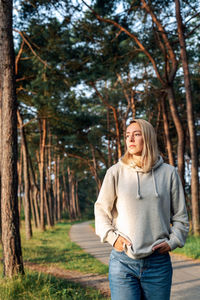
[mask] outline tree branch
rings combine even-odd
[[[34,55],[35,56],[37,57],[40,62],[42,62],[42,64],[46,65],[44,66],[50,69],[50,67],[47,63],[47,62],[42,59],[34,50],[31,45],[25,37],[23,33],[22,32],[17,30],[18,29],[12,29],[16,32],[19,33],[23,40],[28,46],[31,51]]]
[[[165,83],[160,74],[157,68],[156,63],[152,56],[151,55],[148,51],[134,34],[130,32],[125,28],[116,22],[110,19],[106,19],[98,15],[84,0],[81,1],[92,11],[92,12],[99,21],[114,25],[116,27],[120,29],[120,31],[122,31],[124,32],[133,39],[142,51],[144,52],[151,62],[158,78],[160,82],[164,85]]]
[[[172,68],[169,75],[169,81],[171,81],[173,80],[177,70],[178,64],[174,51],[169,41],[165,30],[161,23],[156,16],[150,7],[146,2],[145,0],[141,0],[142,6],[143,9],[151,16],[152,20],[156,25],[161,34],[167,50],[168,50],[169,56],[171,60],[172,64]]]

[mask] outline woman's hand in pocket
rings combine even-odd
[[[170,250],[171,252],[171,249],[167,242],[163,242],[153,247],[152,251],[153,249],[153,251],[158,250],[159,253],[161,254],[165,254],[169,252]]]
[[[113,246],[115,249],[115,250],[119,251],[123,251],[124,249],[124,245],[130,246],[131,244],[132,243],[128,241],[128,240],[121,236],[118,236],[118,237]]]

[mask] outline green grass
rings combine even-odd
[[[30,271],[26,270],[26,276],[19,276],[9,280],[4,278],[0,278],[0,300],[34,300],[38,299],[45,300],[63,299],[84,300],[90,300],[97,299],[104,300],[109,299],[102,295],[94,289],[90,288],[84,288],[77,284],[66,281],[67,280],[58,279],[52,276],[40,273]],[[0,270],[2,272],[2,267],[1,265]]]
[[[35,230],[32,239],[28,241],[25,240],[24,234],[24,230],[22,227],[21,233],[22,239],[23,257],[24,261],[35,262],[33,263],[55,265],[62,268],[71,270],[75,270],[86,273],[108,274],[108,266],[104,265],[96,259],[89,254],[85,252],[77,245],[70,240],[69,236],[70,224],[62,223],[58,224],[52,229],[42,232],[38,230]]]
[[[39,229],[33,229],[33,238],[27,241],[25,237],[24,227],[22,222],[21,234],[23,258],[24,262],[31,262],[47,266],[53,265],[66,270],[74,270],[85,273],[104,274],[108,274],[108,266],[104,265],[90,255],[86,253],[78,246],[70,240],[69,235],[71,224],[62,222],[56,225],[53,229],[49,229],[42,233]],[[77,300],[96,299],[110,299],[101,295],[97,290],[90,288],[85,288],[77,284],[69,282],[63,279],[59,279],[52,276],[25,269],[25,276],[21,276],[11,279],[0,278],[0,300],[35,299],[73,299]],[[0,274],[4,273],[2,264],[0,266]],[[2,256],[2,248],[1,251],[1,258]]]
[[[178,248],[173,251],[175,253],[184,255],[190,258],[196,259],[200,259],[200,237],[196,237],[191,235],[189,235],[186,242],[185,246],[182,248]]]
[[[94,230],[95,228],[95,222],[93,221],[91,221],[90,225]]]

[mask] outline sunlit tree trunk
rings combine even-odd
[[[39,227],[40,225],[39,205],[38,201],[39,195],[39,190],[38,186],[36,182],[35,175],[35,173],[33,169],[31,157],[29,156],[28,155],[29,163],[30,179],[31,191],[35,213],[36,221],[36,227]]]
[[[75,195],[76,209],[76,213],[79,219],[81,217],[80,206],[79,205],[78,190],[78,180],[76,180],[75,185],[75,192],[76,190]]]
[[[46,120],[44,117],[41,121],[41,134],[40,153],[40,162],[39,167],[40,165],[40,226],[42,230],[45,230],[45,216],[44,212],[45,202],[44,196],[45,190],[45,149],[47,133],[46,126]]]
[[[24,203],[25,223],[25,227],[26,239],[30,239],[32,236],[31,217],[30,197],[30,180],[29,175],[28,156],[28,151],[27,147],[26,138],[23,125],[23,121],[20,114],[19,110],[18,109],[17,114],[18,122],[20,127],[21,139],[22,148],[23,158],[23,165],[24,185]]]
[[[107,145],[108,149],[108,167],[110,167],[112,163],[112,155],[111,146],[110,131],[110,110],[108,106],[107,109],[107,133],[108,147]]]
[[[63,195],[62,210],[64,211],[68,211],[69,213],[69,197],[67,187],[66,180],[65,169],[64,164],[64,160],[63,158],[62,167],[62,174],[63,190],[64,194]]]
[[[18,179],[18,202],[19,218],[21,214],[22,195],[21,197],[22,193],[22,168],[23,162],[22,155],[23,157],[22,145],[20,145],[21,148],[18,162],[17,163]]]
[[[4,1],[0,0],[0,85],[1,118],[1,189],[1,200],[2,234],[3,257],[4,271],[4,276],[11,277],[18,273],[24,274],[19,227],[19,218],[17,192],[18,185],[17,166],[17,107],[15,86],[14,57],[14,52],[12,30],[12,15],[13,5],[12,1]]]
[[[182,124],[178,114],[177,107],[175,101],[174,91],[172,85],[171,85],[167,88],[166,92],[167,91],[168,98],[170,110],[177,133],[178,137],[177,156],[178,171],[182,182],[183,186],[185,185],[184,174],[185,168],[184,155],[185,147],[184,136],[184,132]]]
[[[48,164],[47,173],[47,188],[49,203],[50,216],[51,220],[51,224],[53,227],[54,223],[53,206],[53,199],[52,182],[51,178],[52,172],[52,165],[51,150],[52,144],[51,146],[51,141],[52,139],[50,129],[48,125],[48,140],[47,157],[47,166]]]
[[[54,197],[53,200],[54,200],[53,205],[54,220],[57,221],[57,158],[55,154],[54,157],[54,177],[53,192]]]
[[[101,186],[101,181],[98,175],[97,168],[97,163],[95,155],[95,149],[93,145],[91,143],[90,146],[92,154],[92,157],[93,167],[91,167],[91,172],[93,173],[95,180],[97,184],[98,193],[99,193]]]
[[[180,0],[175,0],[176,10],[176,16],[178,27],[178,34],[180,46],[181,59],[184,75],[184,80],[186,96],[187,118],[187,122],[188,126],[190,143],[191,161],[192,164],[191,169],[191,185],[192,207],[192,215],[193,231],[195,235],[200,235],[200,230],[199,207],[199,189],[198,166],[197,142],[195,130],[195,125],[193,109],[192,97],[190,79],[190,75],[187,56],[185,39],[184,34],[184,29],[182,21],[182,18],[180,10]]]
[[[169,163],[170,164],[174,166],[173,148],[172,145],[170,137],[169,129],[169,125],[168,120],[165,99],[167,97],[163,96],[162,95],[161,99],[162,115],[163,119],[164,135],[165,133],[166,146],[168,155]]]
[[[70,215],[72,219],[76,219],[76,206],[75,195],[75,191],[74,174],[72,170],[71,170],[69,166],[68,166],[67,170],[68,174],[69,193],[70,205]]]
[[[57,186],[56,184],[57,188],[57,214],[59,222],[61,219],[61,204],[60,189],[60,155],[58,155],[57,158],[57,176],[56,181],[57,179]]]

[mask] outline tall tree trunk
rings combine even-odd
[[[167,92],[170,110],[177,133],[178,137],[177,156],[178,170],[183,186],[185,186],[184,173],[185,168],[184,157],[185,144],[184,143],[184,132],[183,127],[178,114],[177,107],[175,103],[175,99],[173,87],[172,85],[169,85],[166,91]]]
[[[57,190],[57,211],[58,221],[62,220],[61,219],[61,204],[60,189],[60,155],[58,155],[57,160],[57,176],[56,181],[57,179],[57,186],[56,184]]]
[[[1,126],[2,122],[2,108],[1,110],[2,102],[2,84],[1,80],[2,82],[1,73],[0,76],[0,241],[2,240],[2,236],[1,219],[1,160],[2,156],[1,158],[2,148],[2,133],[1,135],[2,130]],[[0,72],[1,70],[1,65],[0,67]],[[1,44],[0,46],[1,48]]]
[[[44,207],[45,201],[44,197],[45,189],[45,149],[47,132],[46,129],[46,120],[44,117],[41,122],[41,135],[40,154],[40,194],[40,226],[43,231],[45,230],[45,222]]]
[[[47,225],[50,227],[52,227],[52,225],[50,213],[49,203],[48,198],[48,194],[46,189],[45,187],[44,194],[44,203],[45,209],[47,220]]]
[[[46,169],[45,173],[46,179],[44,183],[44,201],[45,209],[47,220],[47,225],[50,227],[52,227],[52,220],[50,210],[51,210],[50,205],[50,197],[49,182],[49,163],[48,156],[49,154],[48,149],[48,145],[45,145],[46,150],[45,153],[45,165]],[[50,132],[48,131],[47,131],[48,133]]]
[[[162,114],[163,120],[164,134],[165,132],[166,146],[168,155],[169,163],[170,164],[174,166],[175,165],[174,163],[173,150],[171,141],[169,131],[169,127],[167,113],[165,101],[166,96],[162,96],[161,99]]]
[[[187,56],[185,39],[184,35],[184,31],[180,9],[180,0],[175,0],[176,10],[176,16],[178,27],[178,34],[180,46],[180,51],[184,76],[184,80],[186,96],[187,118],[189,133],[190,144],[191,160],[192,165],[191,168],[191,185],[192,207],[192,215],[193,231],[195,235],[200,235],[200,230],[199,207],[199,189],[198,166],[197,142],[195,130],[195,124],[194,119],[193,108],[191,88],[190,79],[190,75]]]
[[[48,125],[48,140],[47,157],[48,164],[47,173],[47,187],[49,203],[50,216],[51,220],[51,224],[53,227],[54,223],[53,205],[53,200],[52,183],[51,177],[52,173],[52,165],[51,150],[52,144],[51,146],[51,141],[52,139],[50,129]]]
[[[17,166],[17,107],[15,85],[14,56],[14,52],[12,30],[12,19],[13,1],[0,1],[0,80],[1,110],[2,108],[1,117],[1,175],[1,206],[2,228],[3,263],[4,265],[4,275],[10,277],[18,273],[24,273],[22,257],[21,244],[19,228],[19,218],[17,192],[18,185]]]
[[[36,227],[39,227],[40,225],[40,218],[38,205],[39,189],[37,184],[36,183],[35,174],[33,169],[31,157],[29,155],[28,157],[29,163],[30,179],[31,190],[33,201],[34,208],[36,217]]]
[[[21,194],[22,196],[22,169],[23,161],[22,157],[23,157],[22,145],[21,144],[21,148],[18,162],[17,162],[18,178],[18,202],[19,218],[20,221],[21,210],[22,198]]]
[[[53,204],[54,220],[57,221],[57,158],[55,154],[54,159],[54,181],[53,188],[54,200]]]
[[[28,152],[26,138],[23,125],[23,121],[20,114],[19,110],[18,109],[17,114],[18,122],[20,127],[21,139],[22,148],[23,158],[23,165],[24,185],[24,202],[25,208],[24,206],[25,220],[25,227],[26,239],[30,239],[32,236],[31,217],[30,198],[30,180],[29,176],[28,157]]]
[[[75,184],[74,171],[71,170],[71,178],[72,176],[71,185],[71,202],[73,215],[73,219],[77,220],[75,219],[77,219],[76,206],[75,191]]]
[[[30,187],[30,201],[32,216],[33,222],[35,227],[38,227],[37,222],[35,210],[34,206],[33,193],[32,189]]]
[[[78,180],[76,180],[75,183],[75,195],[76,209],[76,213],[79,219],[81,217],[80,206],[79,205],[78,190]]]
[[[68,177],[69,191],[70,207],[70,216],[72,220],[76,218],[75,207],[75,190],[74,179],[74,175],[72,171],[69,166],[67,167]]]
[[[68,211],[69,213],[69,194],[67,188],[66,179],[64,165],[64,160],[63,158],[62,169],[62,173],[63,189],[64,193],[63,200],[63,205],[62,207],[63,211]]]
[[[108,167],[110,167],[112,163],[112,156],[111,147],[110,143],[111,145],[110,130],[110,110],[108,106],[107,109],[107,132],[108,148]]]
[[[99,193],[101,186],[101,181],[98,175],[97,168],[97,164],[95,154],[95,150],[93,145],[91,143],[90,146],[92,154],[92,157],[93,167],[91,167],[91,171],[93,172],[94,177],[97,184],[97,190],[98,188],[97,192]]]

